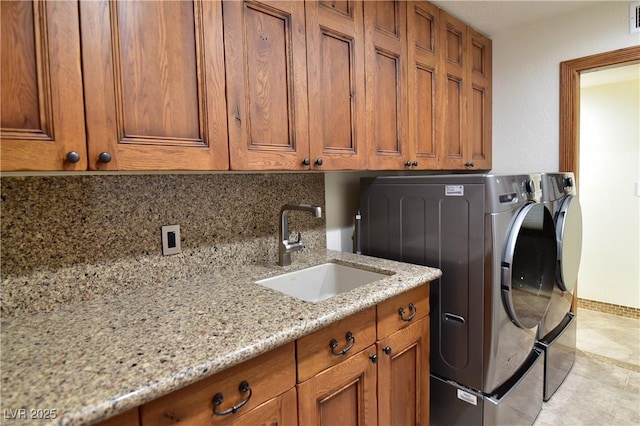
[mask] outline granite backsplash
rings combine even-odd
[[[82,302],[101,295],[128,292],[142,285],[153,285],[167,280],[193,277],[216,268],[234,268],[246,263],[276,262],[280,207],[286,202],[295,201],[324,206],[324,175],[319,173],[254,173],[224,174],[107,175],[2,177],[0,209],[1,221],[0,250],[2,286],[0,290],[2,317],[55,309],[62,304]],[[326,247],[325,213],[320,220],[306,213],[293,211],[290,217],[290,231],[302,231],[304,244],[311,249]],[[160,226],[180,224],[182,254],[162,256]]]

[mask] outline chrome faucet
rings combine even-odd
[[[289,241],[289,234],[288,213],[293,210],[302,211],[307,211],[314,215],[314,217],[319,218],[321,217],[322,213],[321,207],[307,204],[296,204],[288,203],[281,207],[280,212],[280,233],[278,266],[287,266],[291,264],[291,254],[292,252],[301,250],[304,246],[301,241],[301,233],[298,231],[297,241]]]

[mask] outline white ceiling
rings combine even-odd
[[[450,0],[448,1],[431,1],[435,4],[477,30],[491,38],[495,35],[515,27],[533,24],[555,16],[569,13],[598,3],[593,1],[568,1],[564,0],[552,1],[533,1],[529,0],[511,1],[494,1],[470,0],[464,1]]]

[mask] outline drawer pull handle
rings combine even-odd
[[[344,355],[352,349],[355,343],[355,336],[349,331],[348,333],[347,331],[345,338],[349,344],[344,348],[340,350],[336,351],[336,349],[338,345],[338,343],[336,339],[331,339],[330,344],[331,350],[333,355]]]
[[[408,306],[408,307],[410,311],[411,312],[409,316],[405,317],[405,311],[403,307],[399,308],[398,313],[402,320],[407,322],[412,320],[415,316],[417,312],[417,310],[416,306],[412,303],[411,302]]]
[[[247,381],[242,381],[239,386],[239,392],[244,393],[248,392],[247,397],[239,403],[228,409],[223,411],[217,411],[217,407],[221,405],[224,399],[222,393],[218,393],[214,395],[213,400],[213,411],[215,415],[222,416],[234,413],[238,411],[242,407],[249,401],[252,395],[252,391]]]

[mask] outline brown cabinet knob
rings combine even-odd
[[[108,163],[111,161],[112,157],[108,152],[103,152],[99,154],[98,161],[102,163]]]
[[[79,162],[80,158],[80,156],[78,152],[74,151],[71,151],[67,153],[66,157],[66,161],[70,163],[75,163]]]

